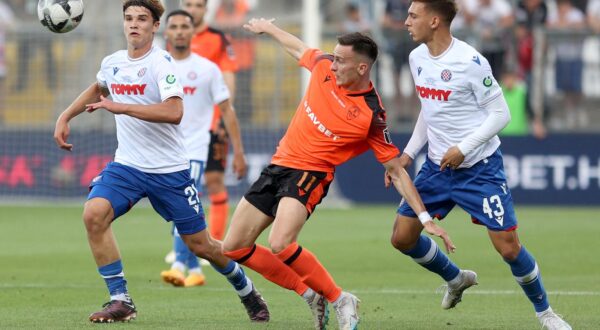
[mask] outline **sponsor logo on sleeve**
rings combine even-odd
[[[493,83],[493,78],[492,80],[491,76],[488,76],[483,79],[483,85],[486,87],[491,87]]]
[[[174,84],[176,81],[176,79],[174,75],[170,74],[171,75],[167,75],[166,80],[167,83],[170,84]]]

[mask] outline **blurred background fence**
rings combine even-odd
[[[511,109],[513,124],[503,135],[507,174],[520,203],[553,204],[600,204],[600,84],[600,1],[482,0],[458,0],[460,12],[453,26],[454,35],[474,45],[491,61],[495,77],[501,82]],[[55,147],[52,137],[55,119],[75,97],[94,80],[103,57],[126,46],[122,28],[121,1],[84,1],[86,10],[82,24],[75,31],[62,35],[50,33],[37,22],[36,12],[37,0],[0,0],[0,201],[80,200],[85,196],[87,184],[111,158],[116,146],[114,117],[106,112],[83,114],[71,122],[73,153],[65,153]],[[403,26],[409,0],[303,0],[209,0],[211,25],[222,28],[230,36],[240,64],[236,104],[250,165],[250,175],[239,183],[230,175],[227,180],[232,195],[240,196],[268,162],[300,99],[303,87],[302,69],[269,38],[255,38],[220,14],[233,1],[247,1],[250,11],[243,13],[246,17],[275,17],[279,25],[297,35],[312,33],[310,40],[321,40],[316,46],[331,52],[340,33],[355,31],[370,33],[380,44],[381,55],[372,78],[382,95],[396,143],[401,149],[406,143],[419,110],[406,59],[414,46]],[[381,168],[370,154],[340,168],[334,195],[354,201],[383,202],[398,201],[397,194],[383,190]],[[178,8],[179,0],[166,1],[167,10]],[[302,12],[312,4],[316,11]],[[368,181],[358,185],[357,177]],[[163,44],[160,34],[156,44]]]

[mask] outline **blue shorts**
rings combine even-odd
[[[114,162],[110,162],[106,167],[91,183],[88,199],[99,197],[106,199],[110,202],[114,212],[114,219],[126,213],[143,197],[147,197],[155,210],[167,221],[172,221],[180,234],[193,234],[204,230],[206,226],[203,209],[199,199],[197,190],[191,178],[189,170],[163,174],[146,173],[131,167]]]
[[[517,221],[510,191],[507,186],[503,165],[502,154],[497,149],[492,155],[469,168],[440,171],[440,167],[427,158],[415,179],[414,183],[429,213],[434,217],[440,219],[444,219],[456,204],[470,214],[474,223],[483,225],[493,231],[509,231],[517,228]],[[398,214],[410,217],[418,217],[407,203],[403,200],[398,209]]]

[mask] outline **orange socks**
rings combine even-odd
[[[297,274],[279,259],[268,249],[255,243],[253,247],[244,248],[234,251],[224,253],[224,255],[239,263],[250,268],[259,273],[268,280],[284,288],[295,291],[299,295],[303,295],[308,288]]]
[[[312,253],[306,249],[304,249],[295,242],[276,255],[278,258],[291,268],[301,277],[302,281],[316,292],[324,296],[330,302],[335,301],[340,295],[342,291],[336,284],[330,274]]]
[[[209,211],[208,227],[211,237],[217,240],[223,240],[225,234],[227,223],[229,205],[228,202],[228,195],[227,191],[225,191],[215,194],[209,195],[209,199],[211,203]]]

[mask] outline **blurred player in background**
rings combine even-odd
[[[498,134],[510,120],[509,110],[500,87],[494,78],[488,61],[471,46],[453,37],[450,32],[450,25],[456,14],[456,3],[451,0],[414,0],[409,9],[406,23],[408,30],[414,41],[422,44],[410,54],[409,62],[416,88],[421,100],[421,111],[412,136],[401,157],[403,165],[408,166],[423,146],[428,143],[428,157],[415,180],[415,185],[422,197],[427,209],[439,219],[443,219],[456,204],[470,214],[473,222],[485,226],[493,245],[509,266],[516,280],[532,303],[542,326],[547,329],[572,329],[569,325],[553,312],[549,304],[536,261],[520,243],[517,233],[517,223],[511,194],[506,183]],[[392,237],[392,245],[427,269],[441,276],[447,283],[447,289],[442,301],[442,309],[454,308],[461,300],[463,291],[477,283],[477,275],[474,271],[460,269],[444,255],[430,238],[420,234],[423,228],[411,206],[403,202],[399,207]]]
[[[184,142],[190,161],[191,174],[197,188],[201,191],[201,179],[207,159],[210,136],[209,130],[213,114],[214,105],[219,105],[225,126],[230,134],[234,152],[233,169],[239,179],[246,174],[246,165],[238,122],[236,115],[229,100],[230,96],[229,91],[224,82],[222,74],[216,64],[196,54],[191,53],[190,42],[194,33],[193,18],[189,13],[183,10],[172,11],[167,17],[165,35],[171,54],[175,61],[176,75],[182,84],[184,92],[184,113],[180,126],[183,132]],[[203,285],[205,281],[198,259],[187,247],[175,228],[174,233],[174,250],[176,254],[176,259],[169,270],[161,272],[161,276],[163,280],[176,286],[194,286]],[[183,276],[187,267],[188,277]]]
[[[189,162],[178,125],[183,115],[183,89],[175,75],[176,70],[168,53],[152,45],[155,34],[158,30],[164,9],[159,0],[127,0],[123,2],[124,31],[127,41],[127,50],[121,50],[104,58],[96,82],[86,89],[57,119],[54,137],[60,148],[71,151],[74,145],[67,143],[70,130],[69,121],[86,110],[92,112],[103,108],[115,115],[118,145],[114,159],[91,183],[87,202],[84,207],[83,218],[90,246],[100,274],[105,280],[110,296],[110,301],[103,305],[103,309],[90,315],[90,321],[100,323],[132,320],[138,313],[128,292],[119,250],[111,228],[113,221],[130,210],[141,198],[148,197],[153,207],[165,220],[173,222],[183,240],[194,253],[212,262],[216,270],[225,276],[238,293],[252,321],[269,321],[269,314],[266,304],[240,266],[224,256],[221,251],[221,243],[212,239],[207,232],[202,209],[194,183],[190,177]]]
[[[340,37],[332,55],[310,48],[299,39],[275,26],[271,20],[253,19],[244,27],[257,34],[265,33],[274,38],[299,64],[312,72],[309,86],[271,162],[241,200],[234,213],[231,225],[222,246],[226,255],[260,273],[269,280],[302,296],[310,306],[314,317],[315,328],[323,329],[328,319],[328,302],[333,303],[340,329],[355,329],[359,319],[357,310],[359,301],[355,296],[339,287],[325,268],[310,251],[297,243],[298,235],[308,218],[327,193],[336,166],[370,149],[374,151],[376,157],[392,175],[394,185],[419,214],[429,232],[443,238],[449,250],[454,247],[444,230],[434,224],[425,209],[407,173],[400,163],[399,152],[390,139],[380,99],[370,80],[370,72],[378,54],[378,47],[372,39],[360,33],[347,34]],[[254,243],[258,236],[273,223],[269,238],[270,249]]]
[[[222,120],[219,108],[215,108],[211,129],[211,139],[204,177],[210,203],[208,222],[208,226],[211,236],[219,240],[223,239],[226,229],[229,212],[228,193],[224,182],[228,151],[227,132],[223,126]],[[192,40],[191,48],[192,52],[204,57],[218,65],[221,70],[230,93],[229,101],[233,104],[236,93],[235,73],[238,69],[233,49],[224,33],[209,26],[205,20],[205,16],[207,9],[207,0],[182,0],[182,7],[191,14],[194,20],[195,35]]]

